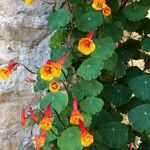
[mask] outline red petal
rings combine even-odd
[[[46,64],[50,65],[51,64],[51,60],[47,60]]]
[[[11,63],[13,64],[9,64],[6,68],[11,71],[17,64],[18,63]]]
[[[49,103],[46,109],[44,117],[51,117],[51,105]]]
[[[57,62],[58,63],[62,65],[66,59],[69,55],[70,54],[66,54],[62,56]]]
[[[81,132],[87,131],[87,130],[83,121],[81,120],[79,120],[79,125]]]
[[[73,109],[74,111],[78,110],[78,106],[76,97],[74,97],[73,102]]]
[[[94,34],[94,31],[91,31],[93,32],[89,32],[87,35],[87,38],[92,39]]]

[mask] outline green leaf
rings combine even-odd
[[[55,30],[61,28],[59,27],[63,27],[70,22],[71,18],[71,17],[68,11],[64,9],[59,9],[54,12],[49,16],[48,17],[48,26],[50,29],[54,29]]]
[[[130,20],[134,21],[138,21],[146,17],[148,13],[148,8],[143,6],[138,2],[133,2],[135,3],[132,3],[125,7],[123,11],[124,15]]]
[[[146,38],[141,42],[143,50],[147,51],[145,52],[150,52],[150,38]]]
[[[103,92],[105,99],[113,104],[118,106],[121,105],[128,103],[132,94],[132,93],[129,88],[126,87],[121,85],[114,85],[110,86],[112,85],[107,85],[104,90]]]
[[[78,127],[71,127],[67,129],[66,129],[58,139],[57,144],[60,149],[61,150],[82,150],[83,147],[82,147],[80,139],[80,132]]]
[[[112,22],[109,24],[104,24],[100,27],[99,32],[99,36],[102,38],[109,36],[113,39],[114,42],[117,42],[122,38],[123,34],[123,24],[121,22],[117,21],[116,22]]]
[[[113,53],[111,57],[110,57],[106,60],[104,62],[104,68],[108,70],[114,70],[112,69],[116,66],[118,57],[117,53]]]
[[[68,103],[68,97],[64,94],[60,92],[56,92],[58,93],[49,93],[45,96],[44,96],[40,102],[40,106],[41,110],[45,110],[47,106],[49,103],[51,104],[53,109],[54,109],[59,113],[64,110]]]
[[[84,78],[86,80],[96,79],[101,73],[101,69],[102,70],[104,66],[103,62],[95,58],[89,58],[85,60],[80,66],[77,71],[77,75],[79,75],[79,76]]]
[[[117,12],[119,8],[119,0],[109,0],[108,3],[109,7],[113,10],[111,11]]]
[[[148,75],[141,75],[143,76],[139,76],[134,78],[129,82],[129,86],[130,88],[136,96],[143,99],[144,100],[150,100],[150,76]]]
[[[80,17],[80,18],[76,20],[76,25],[78,29],[84,32],[89,32],[97,29],[97,27],[103,24],[103,16],[101,12],[88,12],[84,14]]]
[[[120,78],[125,75],[127,67],[124,62],[123,62],[119,60],[118,59],[117,65],[113,68],[112,73],[115,77]]]
[[[128,140],[128,130],[126,126],[118,122],[112,121],[113,122],[104,123],[106,124],[102,127],[104,128],[101,128],[100,133],[105,143],[106,143],[111,147],[115,148],[119,148],[121,145],[125,144]]]
[[[100,40],[101,41],[96,42],[96,50],[90,55],[95,58],[99,58],[101,60],[106,60],[110,57],[111,57],[114,52],[115,48],[115,45],[111,37],[106,37]]]
[[[57,128],[54,127],[52,127],[52,130],[47,131],[47,134],[46,134],[46,140],[47,142],[50,142],[54,140],[57,139],[57,136],[56,135],[58,135],[58,131]],[[55,136],[54,133],[56,134]],[[53,132],[52,132],[53,129]],[[53,132],[55,132],[53,133]]]
[[[51,38],[50,37],[49,44],[50,48],[55,49],[59,49],[64,41],[66,37],[66,34],[63,28],[62,28],[60,29],[59,29],[55,32]]]
[[[88,127],[90,126],[92,120],[92,116],[90,114],[82,113],[85,123],[85,126]]]
[[[124,29],[130,32],[133,32],[137,30],[141,27],[141,22],[139,21],[135,21],[137,22],[129,21],[130,20],[126,21],[125,26],[124,28],[126,28]]]
[[[104,104],[103,100],[99,98],[93,97],[87,97],[87,98],[83,100],[80,102],[80,106],[82,111],[88,113],[88,114],[92,114],[92,115],[102,110],[102,108]]]
[[[96,80],[92,80],[90,81],[82,81],[79,83],[73,86],[72,91],[72,95],[76,97],[77,97],[78,100],[80,100],[84,98],[85,95],[87,97],[92,96],[96,96],[101,93],[101,92],[103,89],[103,85],[99,82]]]
[[[142,133],[143,132],[145,131],[147,134],[150,134],[150,104],[142,104],[144,105],[140,105],[130,110],[128,114],[129,120],[134,130],[135,130]]]

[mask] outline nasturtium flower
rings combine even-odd
[[[53,120],[51,116],[51,105],[49,104],[46,109],[43,119],[41,120],[39,125],[41,129],[47,131],[51,129],[52,127],[52,122]]]
[[[94,41],[92,39],[94,32],[90,32],[87,36],[87,37],[80,39],[78,45],[78,50],[85,55],[89,55],[90,54],[94,51],[96,47]]]
[[[35,0],[25,0],[25,4],[28,5],[29,5]]]
[[[111,13],[111,8],[106,5],[107,6],[103,8],[102,11],[104,16],[109,16]]]
[[[68,56],[68,54],[66,54],[62,56],[58,61],[54,62],[53,62],[49,60],[42,66],[40,70],[41,78],[44,80],[49,80],[47,81],[53,80],[54,77],[58,78],[58,76],[59,78],[62,72],[62,67],[63,63]]]
[[[34,111],[33,112],[32,106],[29,106],[29,111],[31,116],[33,120],[33,121],[37,122],[38,121],[38,117]]]
[[[77,101],[77,100],[74,96],[73,103],[73,110],[71,114],[70,120],[70,124],[80,125],[79,124],[79,120],[82,120],[83,122],[83,117],[81,113],[79,112],[78,108],[77,104],[78,106]]]
[[[38,150],[43,147],[46,140],[46,131],[44,130],[35,138],[36,150]]]
[[[20,120],[23,127],[25,127],[27,124],[27,119],[26,112],[24,107],[22,107],[21,112],[21,116]]]
[[[58,92],[60,89],[60,83],[56,81],[52,81],[49,85],[49,90],[52,92]]]
[[[106,5],[106,4],[105,0],[93,0],[92,7],[96,10],[102,10]]]
[[[11,75],[13,69],[17,64],[18,63],[13,63],[4,68],[0,68],[0,78],[4,80],[7,80]]]
[[[82,146],[87,147],[89,147],[94,141],[93,135],[90,134],[86,128],[84,122],[81,120],[79,120],[79,126],[81,131],[80,136]]]

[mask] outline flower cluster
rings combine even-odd
[[[88,147],[92,144],[94,140],[93,137],[88,131],[85,126],[84,122],[83,122],[84,120],[82,115],[78,109],[78,106],[76,97],[74,97],[73,102],[73,110],[70,117],[70,124],[71,124],[79,125],[81,131],[80,138],[82,146],[87,147]]]
[[[52,124],[53,120],[51,116],[51,105],[49,104],[46,109],[44,113],[44,115],[42,112],[43,118],[44,119],[40,120],[39,119],[38,115],[34,112],[31,106],[29,106],[29,112],[32,119],[35,123],[38,123],[41,130],[41,133],[35,138],[36,148],[37,149],[41,149],[39,148],[43,147],[44,144],[46,139],[46,132],[52,128]],[[20,120],[23,127],[25,127],[27,124],[27,120],[28,122],[27,118],[26,111],[24,107],[23,106],[21,112],[21,116]]]
[[[93,0],[92,6],[95,10],[99,11],[102,10],[104,16],[109,16],[111,13],[111,8],[107,5],[105,0]]]

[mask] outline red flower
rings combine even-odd
[[[41,120],[39,126],[40,124],[40,128],[46,131],[47,131],[52,128],[52,120],[53,122],[51,115],[51,105],[49,104],[46,109],[43,119]]]
[[[33,120],[36,122],[38,121],[38,117],[34,111],[33,112],[32,106],[29,106],[29,111]]]
[[[27,118],[26,114],[25,109],[26,108],[22,107],[21,112],[21,120],[20,120],[23,127],[25,127],[27,123]]]
[[[81,144],[85,147],[89,147],[94,141],[93,137],[88,131],[85,126],[83,121],[81,120],[79,120],[79,124],[81,132],[80,136],[81,142]]]
[[[83,122],[83,117],[81,113],[79,112],[78,107],[77,101],[76,97],[74,97],[73,102],[73,110],[71,114],[70,120],[70,124],[71,124],[79,125],[79,120],[82,120]]]

